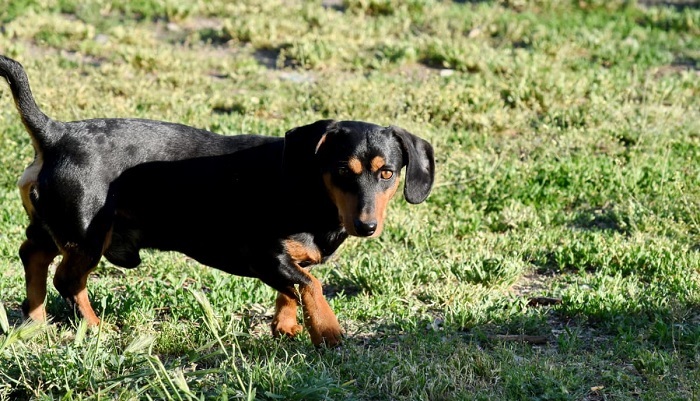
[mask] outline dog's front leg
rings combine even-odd
[[[285,291],[280,291],[277,297],[275,315],[272,322],[272,332],[274,336],[285,335],[292,337],[299,333],[302,328],[297,322],[296,314],[298,304],[301,303],[304,323],[310,335],[312,343],[316,346],[334,347],[342,343],[343,331],[335,315],[322,293],[322,286],[319,280],[300,267],[296,267],[297,273],[301,273],[298,282],[293,286],[287,287]]]
[[[275,303],[275,314],[272,323],[272,334],[276,337],[283,335],[290,337],[294,337],[303,330],[303,326],[298,324],[297,317],[298,302],[296,297],[291,297],[284,293],[279,292]]]
[[[276,336],[282,334],[293,336],[301,331],[301,327],[297,322],[296,315],[298,304],[302,305],[304,324],[309,332],[313,344],[317,346],[324,346],[333,347],[339,345],[342,339],[343,332],[334,313],[323,295],[321,283],[304,267],[321,262],[322,258],[319,249],[313,244],[312,237],[305,235],[298,235],[282,241],[282,252],[277,259],[276,267],[265,274],[261,274],[260,278],[279,292],[276,302],[275,315],[272,324],[272,333]]]
[[[301,298],[305,326],[307,327],[313,344],[317,346],[324,345],[331,347],[339,345],[342,340],[343,332],[334,313],[323,295],[321,282],[310,274],[307,275],[310,280],[309,284],[300,286],[298,290]]]

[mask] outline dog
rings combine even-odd
[[[25,240],[18,251],[25,270],[26,298],[21,307],[27,319],[46,321],[45,302],[49,266],[57,255],[63,256],[52,281],[60,294],[91,326],[101,323],[90,303],[86,286],[89,275],[103,256],[118,267],[133,268],[140,264],[139,251],[145,248],[180,252],[208,266],[236,275],[258,278],[278,292],[271,328],[274,336],[296,336],[306,327],[314,346],[336,346],[342,342],[343,330],[323,295],[321,283],[309,271],[309,266],[326,261],[349,236],[376,237],[382,232],[388,203],[399,187],[401,170],[405,167],[404,198],[413,205],[425,201],[433,186],[435,167],[433,147],[426,141],[397,126],[384,127],[367,122],[323,120],[288,130],[283,137],[252,135],[225,136],[184,125],[160,121],[125,118],[109,118],[67,122],[55,121],[43,113],[35,102],[23,66],[12,59],[0,55],[0,75],[8,81],[19,114],[30,137],[36,156],[18,181],[21,201],[29,217]],[[297,306],[302,305],[303,326],[297,321]]]

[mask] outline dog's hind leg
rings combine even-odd
[[[30,225],[26,231],[27,238],[21,246],[19,252],[24,267],[27,297],[23,303],[22,308],[25,316],[36,321],[45,321],[46,319],[44,304],[47,291],[46,285],[49,265],[58,254],[58,250],[49,234],[44,229],[37,225]]]
[[[91,305],[86,287],[89,274],[95,268],[101,257],[101,250],[91,252],[77,246],[70,246],[66,249],[62,250],[63,258],[56,271],[53,282],[55,287],[61,295],[86,321],[91,326],[97,326],[100,322]]]

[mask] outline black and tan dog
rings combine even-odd
[[[234,274],[258,278],[279,292],[272,327],[273,334],[294,336],[303,329],[297,321],[297,307],[301,302],[304,322],[315,345],[338,345],[343,331],[322,293],[321,283],[306,269],[310,265],[320,263],[334,253],[348,235],[364,237],[377,236],[382,230],[387,204],[399,186],[400,170],[406,166],[404,196],[410,204],[424,202],[432,187],[434,175],[433,149],[429,143],[396,126],[382,127],[365,122],[324,120],[288,131],[284,138],[251,135],[223,136],[184,125],[140,119],[98,119],[64,123],[50,119],[36,106],[21,64],[0,55],[0,75],[8,80],[21,119],[30,134],[36,157],[19,180],[21,199],[31,221],[19,253],[25,269],[27,296],[22,308],[28,317],[40,321],[46,318],[44,306],[48,268],[57,255],[63,256],[52,281],[59,292],[93,326],[100,322],[91,306],[86,288],[88,276],[103,255],[115,265],[130,268],[140,265],[139,249],[146,248],[179,251],[206,265]]]

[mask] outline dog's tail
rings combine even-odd
[[[40,145],[46,141],[52,139],[45,137],[52,131],[46,129],[47,124],[51,121],[49,117],[42,112],[37,105],[31,92],[26,72],[20,63],[7,57],[0,55],[0,76],[6,79],[12,92],[16,107],[26,128],[33,139]]]

